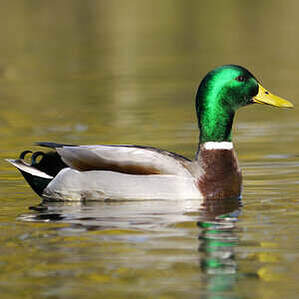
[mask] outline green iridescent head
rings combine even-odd
[[[219,142],[232,140],[231,134],[233,121],[235,113],[239,108],[255,103],[267,104],[279,107],[292,107],[293,105],[289,102],[271,94],[261,86],[255,77],[247,70],[241,66],[233,65],[225,65],[215,69],[208,73],[202,81],[198,89],[196,97],[196,108],[198,119],[198,123],[200,131],[200,143],[211,141]]]

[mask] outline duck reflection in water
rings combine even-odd
[[[206,274],[204,277],[204,284],[206,287],[206,298],[239,298],[231,295],[237,279],[237,264],[235,257],[234,248],[238,245],[239,241],[237,234],[237,230],[236,223],[241,212],[241,201],[238,199],[230,199],[220,201],[216,200],[205,201],[202,205],[200,219],[197,224],[200,229],[199,240],[200,266],[202,270]]]
[[[240,199],[228,199],[226,200],[207,200],[203,202],[198,206],[188,206],[183,209],[179,204],[174,202],[170,205],[168,201],[117,202],[80,203],[51,203],[45,202],[37,206],[30,208],[35,212],[21,216],[23,220],[28,221],[69,223],[74,231],[79,227],[88,230],[96,230],[116,228],[122,230],[130,229],[147,232],[156,230],[158,237],[179,234],[176,224],[187,222],[196,222],[199,229],[199,244],[198,248],[202,281],[201,295],[207,298],[239,298],[233,295],[238,280],[240,275],[237,270],[237,263],[235,253],[235,248],[239,243],[237,223],[241,210],[242,205]],[[145,237],[143,242],[150,242],[153,236],[149,238]],[[135,239],[127,239],[127,242],[136,241]],[[111,235],[110,238],[114,238],[117,236]]]

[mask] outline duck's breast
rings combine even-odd
[[[199,162],[200,166],[203,170],[203,175],[199,177],[197,181],[197,185],[202,194],[204,198],[209,199],[216,199],[235,198],[240,197],[241,193],[242,185],[242,175],[234,149],[206,149],[202,147],[199,154]]]

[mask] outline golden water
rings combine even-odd
[[[0,163],[1,178],[0,185],[1,206],[0,211],[0,284],[1,298],[183,298],[297,298],[299,271],[299,203],[298,110],[283,110],[257,105],[245,108],[239,112],[235,123],[234,138],[244,177],[242,206],[232,203],[213,206],[207,211],[199,210],[197,202],[178,202],[152,201],[78,204],[53,204],[39,206],[40,200],[30,189],[16,170],[5,162],[3,158],[15,158],[22,150],[31,149],[34,141],[51,141],[80,144],[121,143],[152,145],[193,157],[198,135],[194,110],[194,97],[198,84],[205,73],[216,66],[229,63],[240,64],[250,69],[270,91],[299,104],[298,74],[299,32],[298,3],[293,1],[195,1],[33,1],[8,1],[0,4]]]

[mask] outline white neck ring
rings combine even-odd
[[[224,141],[222,142],[206,142],[202,144],[203,149],[210,150],[232,150],[233,148],[233,143],[231,142]]]

